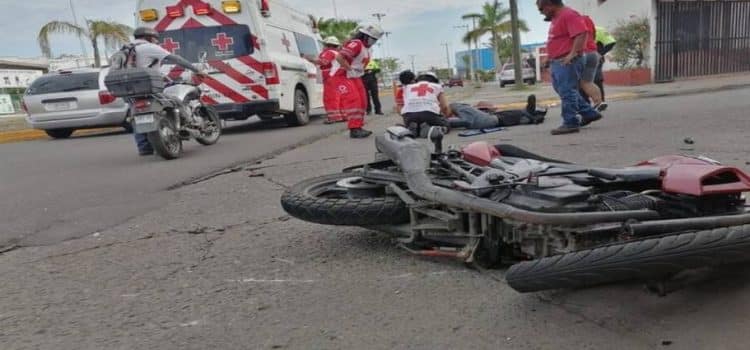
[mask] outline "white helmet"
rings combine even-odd
[[[341,44],[338,38],[334,36],[330,36],[326,38],[323,41],[324,44],[329,45],[341,46]]]
[[[358,30],[359,32],[369,36],[377,40],[381,39],[384,34],[384,32],[382,28],[378,25],[374,24],[370,24],[359,28]]]

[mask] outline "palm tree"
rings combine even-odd
[[[83,37],[89,40],[93,48],[95,64],[96,68],[101,66],[101,59],[99,49],[99,43],[101,38],[106,48],[116,49],[120,46],[130,41],[129,37],[132,32],[132,28],[126,25],[115,22],[111,22],[95,20],[86,20],[86,28],[73,23],[62,21],[53,21],[46,24],[40,29],[37,40],[43,55],[48,58],[52,58],[52,54],[49,39],[49,35],[55,33],[72,33],[79,37]]]
[[[359,22],[352,20],[341,20],[333,18],[327,18],[329,19],[322,18],[316,19],[311,17],[323,38],[334,36],[343,42],[349,39],[351,35],[359,26]]]
[[[501,38],[512,33],[512,23],[510,19],[510,9],[504,8],[502,4],[498,0],[494,0],[492,3],[488,2],[483,5],[481,13],[471,13],[463,15],[461,19],[475,19],[479,22],[477,28],[467,33],[463,39],[464,43],[475,42],[485,35],[490,33],[493,47],[493,62],[497,70],[498,67],[498,48],[496,45],[501,42]],[[518,24],[521,31],[528,32],[529,30],[525,21],[520,20]]]

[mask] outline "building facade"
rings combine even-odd
[[[620,24],[637,17],[647,18],[650,24],[650,42],[647,61],[653,81],[670,81],[675,79],[716,74],[750,72],[750,27],[750,0],[716,0],[706,1],[684,0],[565,0],[567,5],[592,18],[597,25],[613,30]],[[608,63],[604,69],[615,69],[616,65]]]

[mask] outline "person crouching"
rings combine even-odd
[[[443,91],[443,87],[439,84],[439,80],[435,74],[431,72],[424,73],[416,77],[416,81],[409,83],[411,77],[412,81],[414,74],[408,71],[401,74],[399,78],[403,85],[404,105],[401,112],[405,125],[417,135],[427,132],[427,130],[420,130],[425,126],[436,126],[448,128],[446,116],[453,115]]]

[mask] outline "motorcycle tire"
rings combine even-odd
[[[218,114],[214,108],[209,106],[204,106],[199,108],[202,113],[201,117],[208,119],[208,122],[212,124],[215,128],[213,133],[209,136],[196,138],[196,140],[200,145],[208,146],[216,144],[220,139],[222,130],[222,126],[220,118]]]
[[[347,198],[343,196],[336,198],[317,196],[311,191],[327,184],[334,184],[343,179],[352,177],[352,174],[342,173],[331,175],[323,176],[306,180],[288,189],[281,197],[281,204],[285,211],[294,217],[306,221],[326,225],[349,226],[365,226],[386,225],[406,223],[410,221],[410,215],[406,204],[397,197],[388,196],[361,198]]]
[[[618,244],[519,263],[510,267],[505,276],[507,282],[515,290],[521,292],[533,292],[552,289],[580,288],[616,282],[634,280],[644,280],[664,278],[684,270],[742,262],[750,259],[750,225],[744,225],[665,236]]]
[[[172,121],[167,118],[159,118],[157,127],[157,131],[151,132],[147,134],[147,138],[156,153],[163,158],[167,160],[175,159],[180,157],[182,153],[182,141]]]

